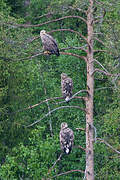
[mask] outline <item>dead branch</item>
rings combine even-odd
[[[68,47],[66,48],[60,48],[60,50],[66,50],[73,49],[82,50],[86,52],[88,51],[82,47]]]
[[[81,170],[69,170],[71,171],[64,172],[56,175],[51,178],[54,178],[64,175],[74,172],[78,172],[83,173],[85,172]]]
[[[80,130],[85,131],[87,130],[84,128],[76,128],[76,130]]]
[[[32,58],[36,57],[40,55],[44,55],[44,52],[42,50],[40,53],[27,57],[21,59],[17,59],[17,61],[27,60],[30,59],[34,59]],[[14,61],[14,60],[13,59],[13,61]]]
[[[72,99],[81,99],[85,101],[89,98],[85,97],[80,96],[82,97],[79,96],[75,96],[77,97],[72,97],[68,100],[70,101]],[[65,99],[64,101],[61,101],[54,104],[59,104],[66,103]]]
[[[96,0],[94,1],[99,5],[104,6],[106,4],[104,2],[100,2]]]
[[[101,87],[103,88],[98,88],[93,91],[95,91],[107,89],[113,89],[113,87]]]
[[[86,101],[87,99],[87,97],[83,96],[77,96],[73,98],[76,99],[82,99]]]
[[[101,66],[108,74],[109,72],[108,71],[98,60],[94,59],[94,63],[95,62]]]
[[[29,128],[27,127],[32,127],[34,125],[38,123],[46,117],[48,116],[57,110],[67,108],[76,108],[81,110],[85,112],[86,112],[86,109],[81,108],[78,106],[60,106],[62,107],[58,107],[52,110],[46,114],[40,119],[31,124],[25,127]]]
[[[68,7],[68,8],[76,11],[77,10],[80,12],[82,12],[86,14],[87,14],[87,11],[84,10],[76,7],[75,8],[71,6]]]
[[[73,56],[78,58],[86,60],[84,61],[87,62],[87,58],[84,56],[80,56],[76,54],[64,52],[60,52],[60,54]],[[45,52],[41,52],[32,56],[31,56],[25,58],[19,59],[16,61],[20,60],[18,61],[22,60],[20,61],[25,60],[31,59],[40,55],[42,55],[47,56],[43,53]]]
[[[32,105],[29,106],[23,109],[21,109],[17,111],[10,113],[11,114],[12,114],[24,111],[24,110],[28,110],[40,105],[43,103],[46,103],[47,101],[59,99],[65,99],[62,97],[55,97],[53,98],[49,98],[36,104]]]
[[[21,24],[7,23],[4,24],[8,24],[18,27],[22,27],[26,28],[33,27],[40,27],[44,25],[48,25],[47,24],[59,21],[70,18],[77,18],[82,20],[87,24],[86,20],[83,18],[79,16],[66,16],[56,19],[52,20],[39,24],[35,25]]]
[[[49,13],[44,14],[40,16],[33,18],[35,19],[39,19],[45,17],[47,17],[54,14],[53,12],[49,12]]]
[[[62,152],[56,161],[55,161],[52,167],[48,170],[48,174],[47,174],[48,176],[53,168],[54,168],[58,161],[60,161],[63,154]]]
[[[115,152],[119,154],[120,154],[120,151],[117,150],[112,146],[103,139],[99,138],[96,139],[100,141],[100,143],[104,143],[105,144]]]
[[[80,146],[75,146],[72,148],[79,148],[85,151],[86,151],[86,149],[79,145]]]
[[[106,50],[101,50],[97,49],[99,50],[93,50],[94,53],[99,52],[103,52],[108,53],[108,51]]]
[[[85,60],[85,62],[87,62],[87,58],[84,56],[80,56],[76,54],[64,52],[60,52],[60,54],[73,56],[81,59]]]
[[[101,43],[101,44],[105,46],[104,42],[98,38],[96,37],[94,37],[94,39]]]
[[[16,111],[9,114],[12,114],[24,111],[24,110],[28,110],[40,105],[43,103],[46,103],[47,101],[59,99],[64,99],[64,97],[52,97],[54,98],[49,98],[36,104],[29,106],[23,109],[21,109],[17,111]],[[74,98],[77,98],[86,100],[87,97],[78,97],[80,96],[76,97],[76,95],[83,92],[87,92],[87,90],[81,90],[79,91],[73,95],[70,99],[70,100]],[[66,102],[65,100],[64,102]]]
[[[77,94],[84,92],[88,93],[88,91],[86,90],[81,90],[77,92],[68,100],[70,100],[76,97]],[[88,97],[85,97],[85,101],[86,99]]]
[[[80,33],[80,32],[72,30],[73,29],[55,29],[57,30],[53,30],[47,33],[51,33],[50,34],[54,32],[61,31],[68,31],[74,33],[75,33],[81,37],[87,42],[87,38]]]
[[[96,68],[92,74],[92,75],[96,72],[100,72],[106,75],[107,76],[118,76],[116,77],[120,76],[120,73],[116,74],[112,74],[108,72],[106,72],[102,70]]]
[[[85,101],[89,98],[85,97],[81,96],[82,97],[78,96],[74,96],[74,94],[70,99],[69,97],[69,101],[72,99],[81,99]],[[62,101],[60,102],[54,104],[57,104],[66,103],[66,101]],[[82,90],[81,89],[81,91],[82,91]],[[80,93],[80,92],[79,91],[79,93]]]

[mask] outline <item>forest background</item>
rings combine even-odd
[[[85,18],[85,12],[88,7],[89,1],[65,0],[46,1],[40,0],[2,0],[0,3],[0,167],[0,178],[3,180],[34,179],[34,180],[51,178],[64,179],[81,179],[84,177],[85,165],[85,148],[86,144],[85,139],[85,114],[83,110],[85,106],[84,100],[79,98],[73,99],[66,105],[61,97],[61,83],[60,76],[62,72],[67,73],[73,80],[74,86],[73,93],[86,89],[86,62],[74,55],[84,56],[85,52],[82,50],[86,48],[85,42],[75,31],[86,37],[87,33],[86,25],[78,16]],[[107,74],[116,74],[120,73],[120,2],[117,0],[102,0],[94,3],[94,18],[96,22],[94,25],[94,56],[95,61],[94,65],[96,69],[101,67],[106,73],[96,72],[94,75],[94,117],[95,140],[94,147],[94,161],[95,179],[120,179],[120,79],[119,75],[113,76]],[[70,128],[73,129],[75,137],[75,146],[69,156],[63,155],[61,159],[57,162],[61,152],[59,141],[60,124],[63,122],[67,122]],[[44,29],[50,33],[57,41],[61,54],[58,58],[54,55],[48,57],[42,54],[42,44],[38,33]],[[87,93],[80,93],[79,96],[84,97]],[[37,121],[41,120],[32,126],[28,126]],[[74,108],[65,108],[65,106],[70,106]],[[58,20],[52,22],[53,18]],[[53,110],[56,110],[52,113],[49,113]],[[48,101],[44,100],[52,99]]]

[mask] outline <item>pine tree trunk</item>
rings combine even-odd
[[[93,136],[94,131],[93,126],[93,102],[94,84],[94,76],[92,74],[93,70],[94,72],[93,55],[93,0],[89,0],[89,6],[87,14],[87,21],[88,39],[88,44],[87,61],[87,84],[88,96],[88,100],[86,102],[86,107],[87,111],[86,116],[86,179],[89,180],[94,180],[94,158],[93,145],[94,141]]]

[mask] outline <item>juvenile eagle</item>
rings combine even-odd
[[[66,101],[67,103],[69,101],[70,97],[72,97],[73,82],[71,78],[66,75],[68,74],[62,73],[61,76],[61,86],[62,94]]]
[[[65,122],[61,123],[60,138],[60,143],[62,151],[63,151],[67,154],[69,154],[71,151],[73,146],[74,136],[73,132],[70,128],[69,129],[67,124],[68,123]]]
[[[47,55],[56,54],[57,56],[61,55],[59,53],[59,51],[56,40],[51,36],[48,34],[47,34],[45,30],[41,30],[43,31],[40,31],[40,36],[42,41],[44,52],[44,54],[49,54]]]

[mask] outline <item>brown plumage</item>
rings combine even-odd
[[[66,101],[67,103],[69,101],[70,97],[72,97],[73,82],[71,78],[66,75],[68,74],[62,73],[61,76],[61,86],[62,94]]]
[[[62,122],[64,123],[61,123],[60,138],[60,143],[62,151],[66,153],[67,154],[69,154],[71,152],[73,145],[74,141],[73,143],[74,139],[74,135],[73,131],[69,128],[68,127],[67,123],[66,122]]]
[[[43,31],[40,31],[40,35],[42,42],[44,50],[44,53],[48,55],[55,54],[58,56],[60,55],[56,40],[51,36],[48,34],[47,34],[45,30],[41,30]]]

